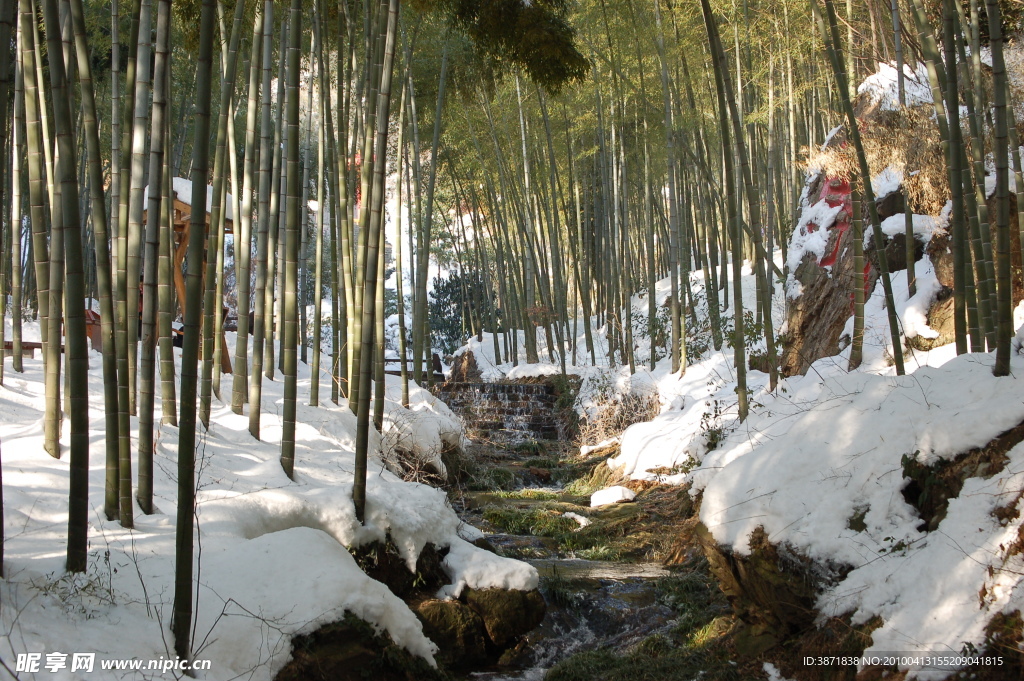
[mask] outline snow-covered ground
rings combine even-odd
[[[886,652],[959,654],[968,643],[982,650],[986,625],[994,615],[1024,609],[1024,562],[1017,547],[1020,520],[999,520],[1018,513],[1024,486],[1024,443],[1010,450],[1005,468],[990,477],[970,477],[935,530],[927,533],[916,510],[903,499],[905,456],[927,466],[983,445],[1024,420],[1024,358],[1015,352],[1010,377],[993,377],[993,354],[956,355],[952,344],[928,352],[904,350],[908,375],[896,377],[881,285],[866,303],[864,362],[856,372],[848,372],[849,348],[814,363],[806,375],[781,380],[776,390],[769,393],[767,375],[752,371],[747,375],[752,409],[747,420],[739,424],[732,352],[710,353],[684,373],[658,376],[656,385],[664,410],[654,420],[629,427],[621,436],[621,452],[607,463],[632,478],[691,485],[691,495],[703,497],[699,516],[717,541],[741,556],[749,552],[751,532],[763,527],[769,541],[815,560],[826,582],[817,604],[822,617],[849,614],[858,625],[878,616],[882,622],[865,654]],[[925,321],[939,286],[928,258],[918,263],[918,294],[909,297],[905,270],[890,274],[904,341],[916,335],[936,337]],[[949,672],[912,670],[909,678],[944,678]],[[1015,329],[1024,325],[1024,303],[1015,310]],[[862,518],[864,529],[851,529],[851,521]]]
[[[479,532],[461,523],[439,489],[400,480],[374,457],[367,483],[366,525],[357,523],[351,499],[355,419],[345,405],[307,406],[311,378],[307,367],[300,363],[295,481],[286,478],[279,463],[283,380],[264,381],[261,442],[248,435],[248,416],[238,416],[215,398],[211,429],[199,437],[197,451],[195,659],[210,661],[210,669],[197,674],[207,679],[271,679],[290,658],[290,638],[352,613],[391,635],[395,643],[430,661],[435,650],[412,611],[383,585],[363,573],[345,548],[390,537],[411,567],[427,542],[450,549],[443,564],[451,580],[439,596],[456,596],[464,587],[534,589],[538,580],[535,568],[474,547],[470,542]],[[177,428],[158,425],[155,464],[155,514],[147,516],[135,507],[135,530],[106,520],[102,510],[104,476],[103,399],[99,353],[90,353],[90,422],[91,430],[89,570],[75,577],[64,573],[69,472],[68,459],[51,459],[42,449],[43,376],[41,359],[25,360],[25,374],[14,373],[8,361],[0,394],[0,444],[3,462],[5,578],[0,584],[0,658],[14,671],[19,654],[42,653],[39,673],[19,673],[19,679],[78,679],[82,671],[71,672],[73,653],[95,653],[95,671],[86,678],[143,678],[137,673],[100,670],[103,661],[174,659],[169,627],[173,589],[176,493]],[[441,443],[461,443],[463,428],[446,407],[424,390],[413,389],[408,411],[398,403],[400,385],[389,377],[384,449],[400,446],[427,462],[438,463]],[[47,654],[66,653],[62,668],[46,671]],[[330,396],[329,375],[320,375],[320,395]],[[370,429],[373,449],[382,444]],[[223,390],[230,392],[230,376],[224,377]]]
[[[845,357],[819,359],[805,376],[786,379],[770,394],[762,374],[751,382],[753,407],[746,422],[737,423],[728,356],[721,355],[690,368],[684,378],[666,377],[658,387],[682,396],[681,408],[667,410],[650,422],[632,426],[621,436],[622,452],[608,463],[634,478],[691,484],[691,494],[702,494],[701,519],[718,542],[741,555],[748,553],[750,534],[761,526],[773,544],[785,544],[824,568],[846,566],[854,570],[830,583],[817,603],[823,616],[851,614],[856,625],[879,615],[883,623],[865,654],[893,651],[959,653],[966,641],[982,648],[985,626],[994,614],[1024,608],[1024,561],[1008,549],[1018,538],[1019,521],[1005,523],[992,514],[997,507],[1018,508],[1024,488],[1024,444],[1012,449],[1004,470],[989,478],[970,478],[934,532],[921,531],[921,519],[899,492],[909,482],[902,473],[904,455],[930,465],[984,444],[1024,420],[1024,358],[1015,355],[1011,377],[993,377],[991,354],[956,355],[949,345],[930,353],[918,353],[913,373],[898,378],[889,370],[847,372]],[[851,519],[862,516],[865,530],[850,529]]]

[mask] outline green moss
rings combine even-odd
[[[534,456],[523,461],[523,466],[530,467],[552,469],[558,468],[562,465],[562,461],[556,458],[552,457]]]
[[[515,473],[507,468],[495,467],[479,470],[473,475],[467,486],[469,490],[476,491],[509,490],[513,490],[519,485],[519,481]]]
[[[622,558],[622,553],[618,548],[604,544],[600,544],[581,549],[574,552],[576,557],[584,560],[601,561],[613,561]]]
[[[643,642],[628,654],[618,655],[608,650],[590,651],[573,656],[555,665],[545,676],[545,681],[677,681],[681,679],[699,678],[703,681],[739,681],[741,674],[735,665],[730,662],[728,651],[723,647],[710,652],[682,649],[659,637],[659,641]]]
[[[516,444],[512,447],[512,451],[521,454],[526,454],[536,456],[540,456],[546,453],[546,449],[543,444],[535,440],[528,440]]]
[[[483,512],[484,519],[509,534],[520,535],[526,534],[543,537],[555,537],[575,529],[578,525],[575,520],[563,516],[555,512],[543,508],[522,509],[492,506],[487,506]]]
[[[502,491],[495,492],[495,496],[500,498],[507,499],[552,500],[558,500],[562,494],[550,490],[532,489],[520,489],[522,490]]]

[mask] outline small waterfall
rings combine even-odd
[[[559,426],[555,406],[557,398],[551,386],[543,384],[491,383],[447,383],[437,387],[437,396],[443,401],[463,420],[470,438],[508,445],[526,441],[545,439],[551,440],[559,438]]]

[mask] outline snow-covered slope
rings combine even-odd
[[[745,423],[737,423],[734,373],[730,354],[716,353],[688,369],[684,376],[662,376],[657,387],[667,408],[653,421],[632,426],[621,437],[621,453],[607,463],[633,478],[692,484],[691,493],[702,496],[701,519],[718,542],[739,555],[748,553],[751,533],[762,527],[769,540],[815,560],[823,575],[836,579],[820,596],[818,605],[823,616],[850,614],[857,625],[877,616],[883,621],[865,654],[893,651],[959,653],[966,641],[982,649],[986,625],[995,614],[1024,608],[1024,561],[1015,548],[1021,521],[1005,521],[1019,510],[1024,480],[1024,444],[1010,450],[1005,468],[990,477],[970,477],[937,527],[928,533],[917,511],[903,499],[905,456],[927,466],[981,446],[1024,420],[1024,358],[1014,354],[1011,377],[993,377],[991,354],[956,355],[952,345],[907,355],[908,376],[897,377],[889,364],[888,329],[879,286],[866,309],[865,362],[857,373],[847,371],[849,349],[814,363],[806,375],[783,379],[775,392],[768,392],[766,375],[750,371],[751,411]],[[904,271],[890,275],[905,336],[929,333],[925,315],[938,287],[927,259],[914,298],[908,296]],[[943,678],[948,672],[917,672],[917,678]],[[1017,327],[1024,323],[1024,304],[1016,310]]]
[[[210,679],[270,679],[290,658],[290,638],[351,613],[388,632],[396,643],[431,661],[435,645],[424,636],[419,621],[404,603],[362,572],[345,547],[390,537],[411,567],[426,543],[449,548],[444,564],[451,581],[440,596],[456,596],[464,587],[530,589],[538,584],[533,567],[476,548],[462,537],[475,538],[473,529],[462,525],[439,489],[402,481],[373,458],[367,482],[366,525],[357,523],[351,499],[355,418],[345,405],[306,406],[311,375],[300,363],[295,482],[284,476],[279,461],[283,381],[264,381],[262,442],[248,435],[248,419],[215,400],[210,431],[198,438],[197,458],[195,658],[209,660],[212,668],[198,675]],[[0,582],[0,658],[13,664],[20,654],[96,652],[96,670],[88,678],[121,678],[125,672],[101,671],[102,660],[174,658],[169,627],[173,594],[177,428],[158,426],[155,471],[156,514],[145,516],[136,505],[134,531],[106,520],[102,510],[104,474],[102,389],[99,353],[91,353],[90,390],[91,449],[89,571],[72,577],[63,573],[67,520],[68,460],[53,460],[42,451],[43,378],[41,360],[27,360],[25,374],[15,374],[8,365],[0,396],[0,444],[2,448],[5,522],[5,581]],[[413,390],[410,410],[388,401],[384,448],[398,446],[429,462],[438,462],[442,443],[459,444],[463,430],[449,410],[425,391]],[[70,656],[63,671],[19,674],[20,679],[72,679]],[[399,384],[389,378],[388,399],[398,397]],[[329,395],[329,376],[321,375],[321,395]]]

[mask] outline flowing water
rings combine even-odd
[[[538,628],[528,634],[526,643],[511,660],[500,668],[473,673],[469,678],[496,681],[540,681],[548,669],[575,653],[602,648],[623,650],[656,633],[668,631],[675,623],[675,611],[660,602],[657,579],[671,575],[668,569],[657,563],[636,563],[625,561],[593,561],[570,558],[551,557],[525,560],[537,567],[541,577],[540,587],[548,606],[544,620]],[[524,536],[520,545],[533,538]]]
[[[500,666],[475,672],[464,678],[497,681],[540,681],[552,666],[579,652],[602,649],[624,652],[652,635],[672,631],[679,616],[662,589],[674,574],[660,563],[637,561],[635,547],[620,551],[627,544],[622,535],[632,533],[636,525],[601,535],[600,524],[630,523],[642,516],[636,503],[596,510],[588,508],[587,491],[568,487],[574,478],[586,477],[592,468],[563,454],[568,450],[563,425],[557,421],[555,405],[557,397],[550,386],[542,384],[457,383],[438,386],[437,393],[462,419],[473,443],[468,453],[476,466],[473,489],[452,501],[463,520],[485,532],[488,543],[500,554],[529,562],[537,568],[547,607],[545,618],[517,649],[506,654]],[[595,525],[577,528],[562,514],[567,511],[588,517]],[[595,542],[608,542],[606,555],[586,555],[595,549]],[[617,559],[621,555],[630,555],[634,559]]]
[[[559,425],[552,415],[557,399],[551,386],[543,384],[482,383],[447,383],[438,387],[437,394],[466,424],[468,435],[474,439],[508,445],[535,440],[557,440],[561,434]]]

